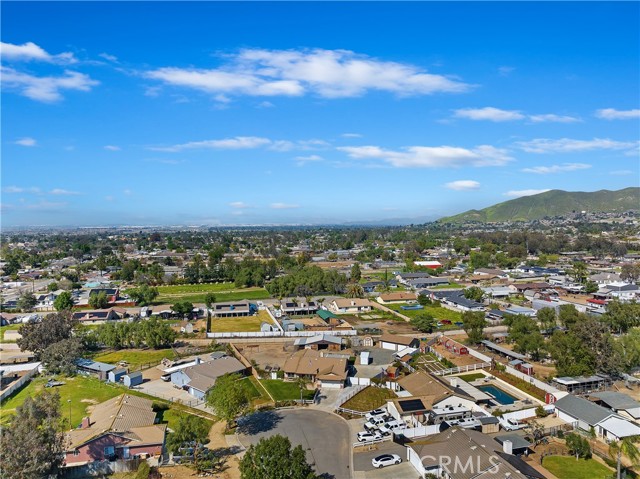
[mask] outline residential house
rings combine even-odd
[[[359,313],[370,312],[372,308],[370,301],[368,299],[352,298],[338,298],[333,300],[330,304],[330,309],[334,312],[338,314],[342,314],[346,313],[355,314]]]
[[[491,276],[499,278],[508,278],[508,274],[503,271],[499,269],[481,268],[474,270],[474,275],[482,276],[484,275]]]
[[[437,434],[418,444],[410,444],[408,448],[408,460],[414,467],[421,477],[431,474],[435,476],[450,479],[487,479],[498,478],[521,479],[545,479],[543,475],[520,458],[512,454],[512,444],[508,441],[502,446],[489,436],[477,431],[454,427]]]
[[[441,277],[431,277],[427,278],[422,278],[412,279],[407,281],[407,285],[412,289],[416,290],[434,287],[446,285],[450,284],[449,278]]]
[[[302,301],[297,301],[284,299],[281,303],[280,309],[282,313],[289,316],[302,315],[310,315],[315,314],[318,309],[317,303],[313,301],[308,302]]]
[[[343,388],[348,375],[347,368],[347,360],[343,358],[325,357],[321,352],[310,349],[303,349],[292,354],[285,362],[283,369],[285,379],[295,379],[301,377],[305,378],[314,383],[319,387],[332,388]]]
[[[72,314],[72,319],[80,322],[84,324],[103,324],[110,321],[117,321],[123,318],[125,315],[124,311],[114,308],[108,308],[110,309],[98,310],[86,310],[74,312]]]
[[[605,299],[616,299],[623,302],[632,301],[638,299],[640,296],[640,288],[638,285],[621,282],[611,283],[600,289],[598,292],[594,293],[594,297]]]
[[[101,293],[105,293],[107,297],[108,303],[113,303],[120,299],[119,294],[119,289],[115,288],[94,288],[89,290],[89,298],[94,295],[100,294]]]
[[[462,291],[436,291],[431,293],[432,298],[457,309],[461,311],[484,311],[485,309],[484,305],[473,300],[465,298]]]
[[[507,314],[516,315],[522,315],[530,317],[536,317],[536,310],[531,308],[524,307],[516,305],[511,305],[506,308],[504,312]]]
[[[401,336],[388,333],[384,333],[380,338],[379,342],[379,346],[383,349],[395,351],[399,351],[408,347],[413,348],[420,348],[420,339],[413,337]]]
[[[400,284],[407,285],[409,280],[418,279],[430,278],[432,276],[426,272],[409,272],[407,273],[399,273],[395,276],[397,280]]]
[[[171,382],[175,385],[184,389],[188,390],[189,394],[199,399],[203,399],[210,388],[214,386],[217,378],[226,374],[233,373],[246,374],[248,368],[235,358],[226,356],[208,362],[202,363],[197,358],[197,364],[179,370],[171,374]]]
[[[481,288],[486,296],[492,298],[508,298],[512,291],[509,287],[505,286],[495,286],[493,287],[487,287]]]
[[[589,431],[593,428],[597,436],[601,437],[608,441],[615,441],[632,436],[640,435],[640,427],[633,423],[616,414],[611,410],[598,405],[586,399],[568,394],[554,403],[558,418],[568,423],[576,423],[579,428],[585,431]]]
[[[410,292],[396,292],[392,293],[381,294],[376,298],[377,302],[384,305],[389,304],[405,303],[410,302],[415,302],[417,298],[417,294]]]
[[[614,283],[618,283],[622,281],[622,280],[619,274],[612,272],[602,272],[600,273],[594,274],[589,277],[589,280],[594,282],[600,286],[606,286]]]
[[[613,391],[603,391],[590,394],[587,398],[599,405],[610,409],[623,417],[636,421],[640,420],[640,403],[626,394]]]
[[[152,457],[159,458],[162,454],[165,446],[166,424],[156,424],[156,414],[153,410],[152,401],[140,397],[123,394],[95,406],[90,416],[83,419],[79,428],[71,430],[67,435],[65,443],[65,468],[80,467],[98,462],[109,462],[137,457],[147,458]],[[114,472],[114,468],[109,469]]]
[[[242,301],[221,303],[215,303],[213,306],[213,316],[219,318],[248,316],[257,312],[257,306],[245,300]]]

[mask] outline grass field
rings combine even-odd
[[[560,479],[599,479],[611,477],[614,472],[612,469],[592,459],[577,459],[572,456],[546,456],[543,460],[543,466]]]
[[[391,399],[397,397],[395,393],[389,389],[385,388],[371,387],[371,386],[364,389],[346,402],[341,407],[357,411],[367,412],[385,405],[388,399]]]
[[[458,321],[462,321],[462,313],[455,311],[453,311],[443,307],[435,307],[428,305],[421,310],[403,310],[400,308],[406,304],[391,304],[393,305],[386,305],[391,309],[411,318],[419,315],[425,312],[429,313],[437,320],[447,319],[453,322]]]
[[[109,386],[95,378],[76,376],[77,377],[61,379],[66,384],[54,388],[60,395],[62,417],[66,420],[68,425],[69,412],[71,409],[71,421],[74,426],[80,423],[83,417],[87,415],[87,407],[107,400],[125,392],[119,387]],[[27,397],[32,396],[43,390],[48,378],[40,377],[33,380],[16,394],[3,403],[0,412],[0,424],[4,424],[15,412],[16,408],[22,404]],[[66,400],[71,400],[70,404]]]
[[[163,358],[174,359],[175,355],[174,349],[161,349],[157,350],[151,349],[146,350],[136,349],[123,349],[121,350],[98,353],[92,358],[96,361],[112,364],[116,364],[121,361],[125,361],[129,363],[129,367],[132,371],[146,366],[158,364]]]
[[[180,285],[158,286],[159,295],[153,303],[160,304],[173,303],[177,301],[189,301],[193,303],[203,303],[207,293],[214,293],[216,297],[216,302],[248,299],[255,300],[268,298],[270,294],[263,288],[256,287],[248,288],[236,288],[233,283],[213,283],[209,284],[194,284]]]
[[[300,389],[297,383],[293,382],[287,382],[280,380],[262,380],[261,383],[269,392],[273,398],[277,401],[291,400],[300,399]],[[303,399],[313,399],[315,391],[311,390],[303,390]]]
[[[1,326],[0,329],[0,342],[16,342],[14,341],[4,341],[4,335],[6,331],[11,330],[16,330],[16,331],[23,325],[21,324],[10,324],[12,325]]]
[[[261,322],[267,322],[272,325],[272,322],[267,312],[262,310],[253,316],[229,318],[211,318],[211,332],[251,332],[260,331]]]

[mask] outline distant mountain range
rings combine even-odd
[[[631,210],[640,211],[640,187],[630,187],[618,191],[602,190],[591,192],[569,192],[561,190],[551,190],[543,193],[518,198],[491,206],[480,210],[471,210],[454,216],[442,218],[437,221],[444,223],[483,222],[529,221],[556,216],[565,216],[575,212],[585,211],[589,213],[602,212],[623,212]]]

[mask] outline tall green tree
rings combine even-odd
[[[487,323],[483,312],[475,312],[467,311],[462,314],[463,327],[468,337],[470,343],[477,344],[483,340],[483,330]]]
[[[107,295],[105,291],[101,291],[95,294],[94,294],[89,297],[89,305],[96,309],[102,309],[108,307],[109,301]]]
[[[557,323],[557,316],[556,312],[554,308],[546,307],[538,310],[536,316],[543,330],[550,330],[556,327]]]
[[[58,295],[54,301],[54,308],[58,311],[68,310],[73,309],[74,303],[72,295],[69,291],[63,291]]]
[[[63,313],[53,313],[46,316],[42,321],[38,322],[23,324],[18,331],[22,337],[16,341],[21,350],[33,351],[38,359],[42,352],[49,346],[59,341],[71,338],[73,329],[77,322],[72,320],[71,315],[67,312]]]
[[[55,374],[63,374],[69,376],[74,376],[77,370],[76,362],[82,356],[84,349],[82,340],[76,337],[62,340],[50,345],[42,353],[41,358],[46,367],[48,373]]]
[[[178,314],[183,316],[186,315],[191,314],[193,310],[193,305],[191,302],[187,301],[181,301],[177,302],[171,306],[171,310]]]
[[[250,446],[240,463],[241,479],[316,479],[317,477],[312,468],[307,462],[305,452],[299,444],[293,449],[289,438],[277,434],[269,438],[263,438],[255,445]]]
[[[210,423],[204,418],[190,414],[180,412],[174,426],[172,427],[173,431],[169,435],[167,439],[167,447],[170,452],[177,453],[180,448],[194,442],[198,445],[202,445],[208,442],[208,436],[210,428]]]
[[[473,287],[466,288],[463,293],[465,298],[479,302],[483,302],[482,301],[484,297],[484,291],[480,288],[476,286],[471,286]]]
[[[620,441],[615,441],[610,444],[608,452],[610,457],[616,460],[617,467],[616,468],[617,473],[616,475],[617,479],[621,479],[621,463],[623,454],[629,459],[633,465],[637,465],[640,460],[640,451],[635,443],[639,441],[640,437],[634,436],[624,438]]]
[[[534,319],[521,315],[516,315],[509,327],[509,340],[515,343],[515,350],[520,353],[525,354],[530,354],[534,361],[539,360],[545,345],[543,337],[539,330],[536,322]]]
[[[46,390],[33,397],[27,397],[22,405],[17,408],[15,417],[11,421],[9,425],[0,429],[0,479],[49,479],[53,477],[57,477],[64,460],[64,439],[60,429],[61,424],[60,401],[58,393]]]
[[[361,279],[362,275],[359,263],[355,262],[357,263],[354,263],[351,269],[350,281],[354,282],[359,282]]]
[[[135,301],[137,305],[142,306],[147,306],[151,304],[159,294],[158,289],[145,284],[133,289],[128,292],[129,297]]]
[[[32,292],[24,292],[19,298],[17,302],[17,307],[23,312],[31,312],[37,303],[37,300],[35,296]]]
[[[346,295],[349,298],[363,298],[364,296],[364,291],[363,286],[355,282],[351,282],[347,284]]]
[[[436,321],[430,313],[426,312],[422,312],[411,319],[410,323],[417,329],[422,332],[428,333],[432,333],[436,327]]]
[[[227,421],[228,425],[232,424],[239,415],[247,410],[250,401],[246,390],[239,381],[241,377],[237,374],[227,374],[218,378],[213,387],[207,392],[207,402],[213,409],[217,416]]]

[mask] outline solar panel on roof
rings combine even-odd
[[[424,410],[426,409],[421,399],[412,399],[410,400],[406,400],[398,402],[403,411],[408,412],[420,410]]]

